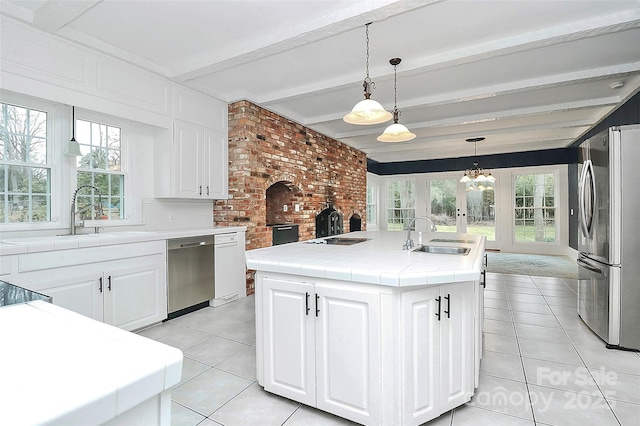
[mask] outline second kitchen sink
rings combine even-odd
[[[466,255],[470,252],[470,248],[458,247],[432,246],[427,245],[421,245],[414,249],[413,252],[421,252],[435,254],[443,254],[462,255]]]

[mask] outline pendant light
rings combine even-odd
[[[400,112],[397,107],[397,65],[401,62],[401,58],[393,58],[389,61],[394,67],[394,102],[393,119],[394,123],[387,127],[383,133],[376,139],[381,142],[402,142],[411,140],[417,137],[416,135],[408,130],[404,125],[398,123]]]
[[[495,178],[491,174],[490,170],[479,168],[478,162],[473,162],[473,169],[467,169],[464,174],[460,181],[461,183],[474,182],[472,183],[491,182],[495,182]],[[483,141],[486,138],[482,137],[475,138],[470,138],[465,140],[468,142],[474,142],[474,157],[477,157],[477,142]],[[483,189],[487,189],[483,184]]]
[[[66,148],[63,155],[70,156],[82,156],[79,144],[75,138],[75,108],[76,107],[72,106],[72,137],[67,144]]]
[[[392,118],[392,114],[385,110],[380,103],[370,98],[371,94],[371,89],[375,88],[375,83],[369,78],[369,27],[370,23],[365,24],[366,32],[366,76],[363,83],[364,93],[365,99],[357,103],[349,114],[345,115],[342,119],[347,123],[359,125],[367,125],[383,123],[388,121]]]

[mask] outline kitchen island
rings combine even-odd
[[[256,271],[256,304],[257,372],[258,382],[268,391],[366,425],[418,425],[468,401],[477,385],[481,353],[482,287],[481,277],[485,238],[466,234],[423,233],[424,245],[416,244],[417,251],[403,250],[406,232],[355,232],[338,236],[248,251],[247,267]]]
[[[181,381],[183,355],[180,350],[93,320],[47,302],[47,297],[39,295],[25,297],[24,293],[29,291],[1,282],[0,292],[0,328],[2,332],[2,348],[0,352],[0,364],[3,368],[0,378],[0,425],[37,424],[68,425],[133,425],[143,424],[170,425],[171,396],[169,391]]]

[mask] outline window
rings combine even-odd
[[[396,180],[387,182],[387,230],[403,230],[415,216],[415,193],[413,180]]]
[[[85,219],[119,220],[124,218],[124,182],[125,176],[122,170],[122,131],[120,127],[77,119],[76,124],[76,139],[79,143],[82,154],[77,161],[77,188],[79,188],[76,201],[77,211],[83,213]]]
[[[528,175],[516,175],[514,180],[515,224],[514,234],[516,242],[557,242],[557,236],[555,199],[556,189],[556,180],[554,174],[532,174]]]
[[[378,201],[377,190],[377,186],[369,184],[367,186],[366,205],[367,225],[371,224],[373,225],[377,224],[377,205]]]
[[[4,103],[0,103],[0,223],[41,222],[47,222],[51,220],[51,166],[48,159],[47,150],[48,123],[47,112],[29,108]]]

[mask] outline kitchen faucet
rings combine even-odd
[[[423,219],[431,223],[430,231],[434,232],[438,230],[436,226],[431,219],[425,216],[420,216],[412,219],[409,223],[407,227],[407,238],[403,246],[403,250],[410,250],[414,247],[414,243],[411,237],[411,229],[417,219]]]
[[[76,189],[73,195],[72,199],[70,219],[70,235],[76,235],[76,227],[84,227],[84,217],[81,224],[76,223],[76,215],[81,214],[97,206],[100,212],[102,209],[101,198],[102,196],[101,191],[96,187],[92,185],[82,185]],[[82,208],[76,211],[76,203],[77,195],[80,190],[87,188],[91,188],[98,192],[99,197],[98,202]]]

